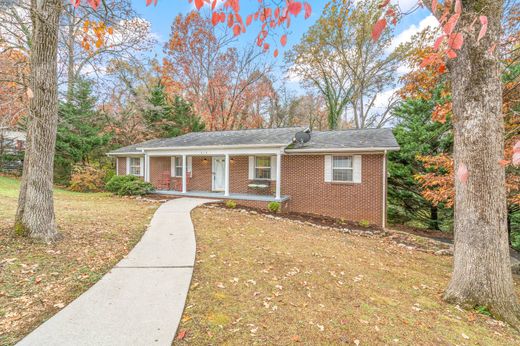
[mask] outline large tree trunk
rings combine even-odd
[[[15,230],[19,234],[24,234],[48,242],[59,239],[56,226],[53,203],[53,165],[57,125],[58,105],[57,70],[57,55],[59,18],[61,10],[61,0],[31,0],[31,17],[33,28],[30,63],[31,61],[30,86],[34,96],[30,99],[30,118],[26,157],[19,200]]]
[[[455,241],[453,274],[445,295],[445,300],[470,307],[483,306],[487,308],[496,316],[518,327],[520,312],[513,284],[508,244],[505,176],[505,170],[499,163],[504,154],[504,137],[502,107],[502,92],[497,52],[489,48],[499,42],[501,30],[502,1],[488,0],[463,0],[463,13],[457,28],[469,28],[472,21],[480,15],[487,15],[489,23],[487,34],[479,43],[476,39],[477,33],[464,33],[464,44],[461,50],[457,51],[458,57],[450,62],[449,67],[451,76],[454,118],[454,159],[456,172],[463,164],[467,167],[469,174],[467,183],[455,178]],[[477,23],[475,30],[481,29]]]

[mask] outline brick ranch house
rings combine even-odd
[[[354,221],[365,221],[384,227],[386,222],[386,206],[387,152],[400,149],[390,129],[371,129],[311,132],[307,143],[295,141],[295,134],[306,130],[302,128],[278,128],[212,132],[194,132],[177,137],[152,140],[118,149],[107,154],[116,158],[117,175],[136,175],[153,184],[157,193],[184,196],[224,199],[231,199],[242,205],[265,208],[270,201],[280,201],[283,212],[295,212],[322,215]]]

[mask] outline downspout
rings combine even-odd
[[[387,205],[387,193],[386,189],[387,183],[387,151],[385,148],[384,152],[383,161],[383,200],[382,223],[382,227],[385,228],[386,226],[386,221],[387,209],[386,211]]]

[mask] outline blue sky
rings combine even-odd
[[[163,44],[168,38],[170,34],[171,24],[176,15],[181,13],[185,14],[194,9],[194,5],[189,3],[188,0],[158,0],[157,6],[153,6],[145,7],[146,0],[132,0],[134,7],[140,15],[151,23],[153,32],[160,41],[152,54],[161,57]],[[301,37],[308,29],[319,17],[327,1],[323,0],[308,0],[313,9],[311,17],[305,20],[302,14],[292,21],[290,30],[287,32],[288,36],[288,42],[285,48],[278,46],[280,53],[279,57],[275,59],[272,54],[273,47],[268,56],[280,67],[283,63],[283,52],[299,41]],[[432,17],[427,18],[429,13],[425,9],[420,9],[404,17],[398,24],[395,31],[396,37],[396,42],[400,42],[405,41],[420,28],[432,22]],[[247,46],[255,44],[254,36],[258,33],[258,29],[253,24],[246,34],[239,36],[236,44]],[[258,0],[241,0],[241,10],[243,17],[255,11],[258,5]],[[411,9],[417,2],[417,0],[391,0],[395,3],[398,2],[403,10]]]

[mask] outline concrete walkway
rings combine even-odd
[[[191,279],[195,257],[195,238],[190,215],[190,211],[197,206],[215,200],[180,198],[165,203],[156,212],[148,229],[133,250],[96,284],[18,343],[20,345],[171,345],[181,318]]]

